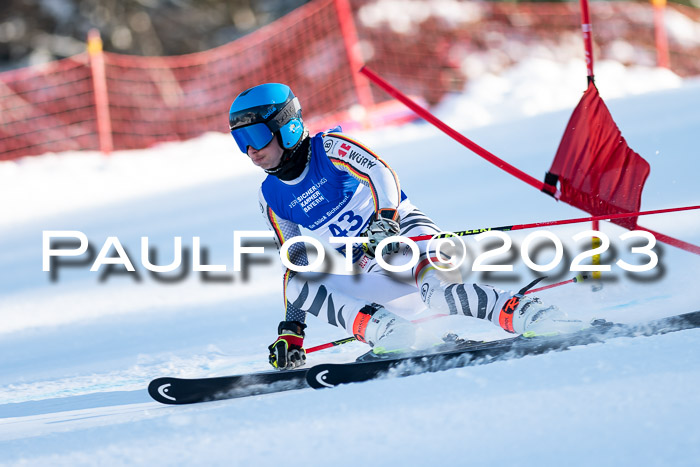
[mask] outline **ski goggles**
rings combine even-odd
[[[281,130],[291,120],[295,118],[301,118],[301,107],[296,97],[281,105],[266,105],[243,110],[229,115],[229,126],[232,134],[241,152],[246,153],[249,145],[258,151],[269,144],[275,133]],[[266,118],[271,114],[275,115],[271,118]]]
[[[249,146],[253,147],[254,149],[259,150],[266,146],[270,143],[274,136],[272,132],[265,123],[256,123],[256,124],[245,126],[230,131],[239,148],[242,153],[246,154]]]

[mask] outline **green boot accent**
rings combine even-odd
[[[560,333],[559,331],[555,331],[547,333],[538,333],[534,331],[529,331],[522,334],[522,336],[526,338],[545,337],[551,337],[559,335]]]
[[[387,350],[386,348],[377,346],[372,348],[372,352],[378,355],[384,355],[394,353],[404,353],[408,351],[403,349]]]

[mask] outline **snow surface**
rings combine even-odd
[[[237,151],[229,135],[209,134],[195,140],[104,156],[92,152],[49,154],[0,165],[0,465],[103,465],[144,464],[274,465],[291,462],[301,465],[419,465],[448,463],[486,465],[696,465],[700,454],[700,330],[636,339],[624,338],[567,351],[401,379],[390,379],[320,391],[306,390],[180,407],[164,406],[151,401],[144,388],[157,376],[199,377],[267,370],[266,355],[282,313],[280,267],[273,251],[251,264],[248,276],[233,272],[233,231],[265,229],[257,207],[257,188],[264,175]],[[406,193],[443,228],[453,230],[579,217],[586,214],[535,191],[474,155],[427,124],[419,123],[356,134],[397,170]],[[559,63],[529,60],[499,76],[483,75],[438,108],[438,115],[489,151],[539,179],[550,166],[567,120],[586,86],[583,62]],[[623,67],[613,62],[596,63],[598,87],[628,143],[652,165],[642,200],[643,210],[700,204],[697,175],[700,140],[700,80],[683,80],[665,70]],[[627,274],[615,266],[598,292],[589,284],[567,285],[538,294],[574,315],[628,322],[697,310],[700,257],[659,244],[660,265],[650,274]],[[89,271],[90,262],[60,269],[54,283],[42,268],[42,234],[46,230],[82,230],[97,254],[108,236],[116,236],[125,247],[141,278]],[[190,249],[196,235],[209,253],[208,263],[227,265],[218,282],[204,282],[192,272],[167,284],[155,278],[140,263],[140,238],[147,235],[161,265],[172,261],[174,236]],[[691,211],[642,218],[640,225],[700,245],[700,213]],[[499,338],[505,334],[486,322],[454,317],[431,321],[426,327],[436,331],[454,330],[473,338]],[[516,271],[505,276],[470,274],[469,279],[515,288],[537,276],[515,256]],[[366,349],[355,343],[309,355],[309,362],[350,361]],[[344,336],[339,330],[309,318],[308,347]],[[603,260],[635,262],[627,244],[616,239],[625,230],[606,223],[602,226],[618,250]],[[551,228],[575,254],[571,236],[590,227],[586,224]],[[570,253],[548,281],[569,279]],[[516,248],[529,231],[512,234]],[[547,252],[537,258],[546,264]]]

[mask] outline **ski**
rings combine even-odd
[[[574,346],[580,346],[603,341],[616,337],[650,336],[700,327],[700,311],[688,313],[636,324],[615,324],[602,320],[595,321],[590,328],[571,334],[542,337],[529,337],[519,336],[495,341],[476,343],[469,342],[450,349],[428,353],[403,355],[399,357],[380,358],[343,364],[320,364],[309,369],[306,374],[307,384],[316,389],[334,387],[338,385],[361,382],[384,377],[400,377],[429,372],[441,371],[454,368],[474,365],[487,364],[495,361],[518,358],[528,355],[535,355],[553,351],[562,351]]]
[[[148,386],[149,395],[158,402],[175,405],[244,397],[312,387],[317,389],[389,376],[405,376],[427,372],[440,371],[458,367],[489,363],[495,361],[554,351],[564,350],[570,347],[598,342],[615,337],[628,337],[659,334],[700,327],[700,311],[629,325],[597,321],[589,329],[573,334],[545,337],[526,337],[520,336],[489,342],[468,342],[461,344],[445,344],[440,350],[429,353],[404,354],[400,357],[341,364],[321,364],[314,367],[283,371],[271,371],[230,376],[189,379],[169,377],[155,378]]]
[[[305,376],[308,369],[297,369],[282,371],[271,371],[230,376],[190,379],[167,377],[157,378],[150,382],[148,389],[149,395],[157,401],[166,404],[186,404],[259,395],[296,389],[308,388]]]

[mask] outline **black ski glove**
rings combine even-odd
[[[282,321],[278,327],[278,338],[273,344],[268,347],[270,352],[269,361],[274,368],[282,370],[300,367],[306,363],[306,352],[303,346],[305,324],[297,321]]]
[[[398,235],[400,232],[400,217],[396,209],[389,208],[385,208],[379,210],[362,235],[369,238],[369,242],[363,245],[363,249],[368,256],[374,258],[376,253],[376,248],[381,241],[389,237]],[[382,254],[397,253],[400,248],[400,242],[391,242],[384,247]]]

